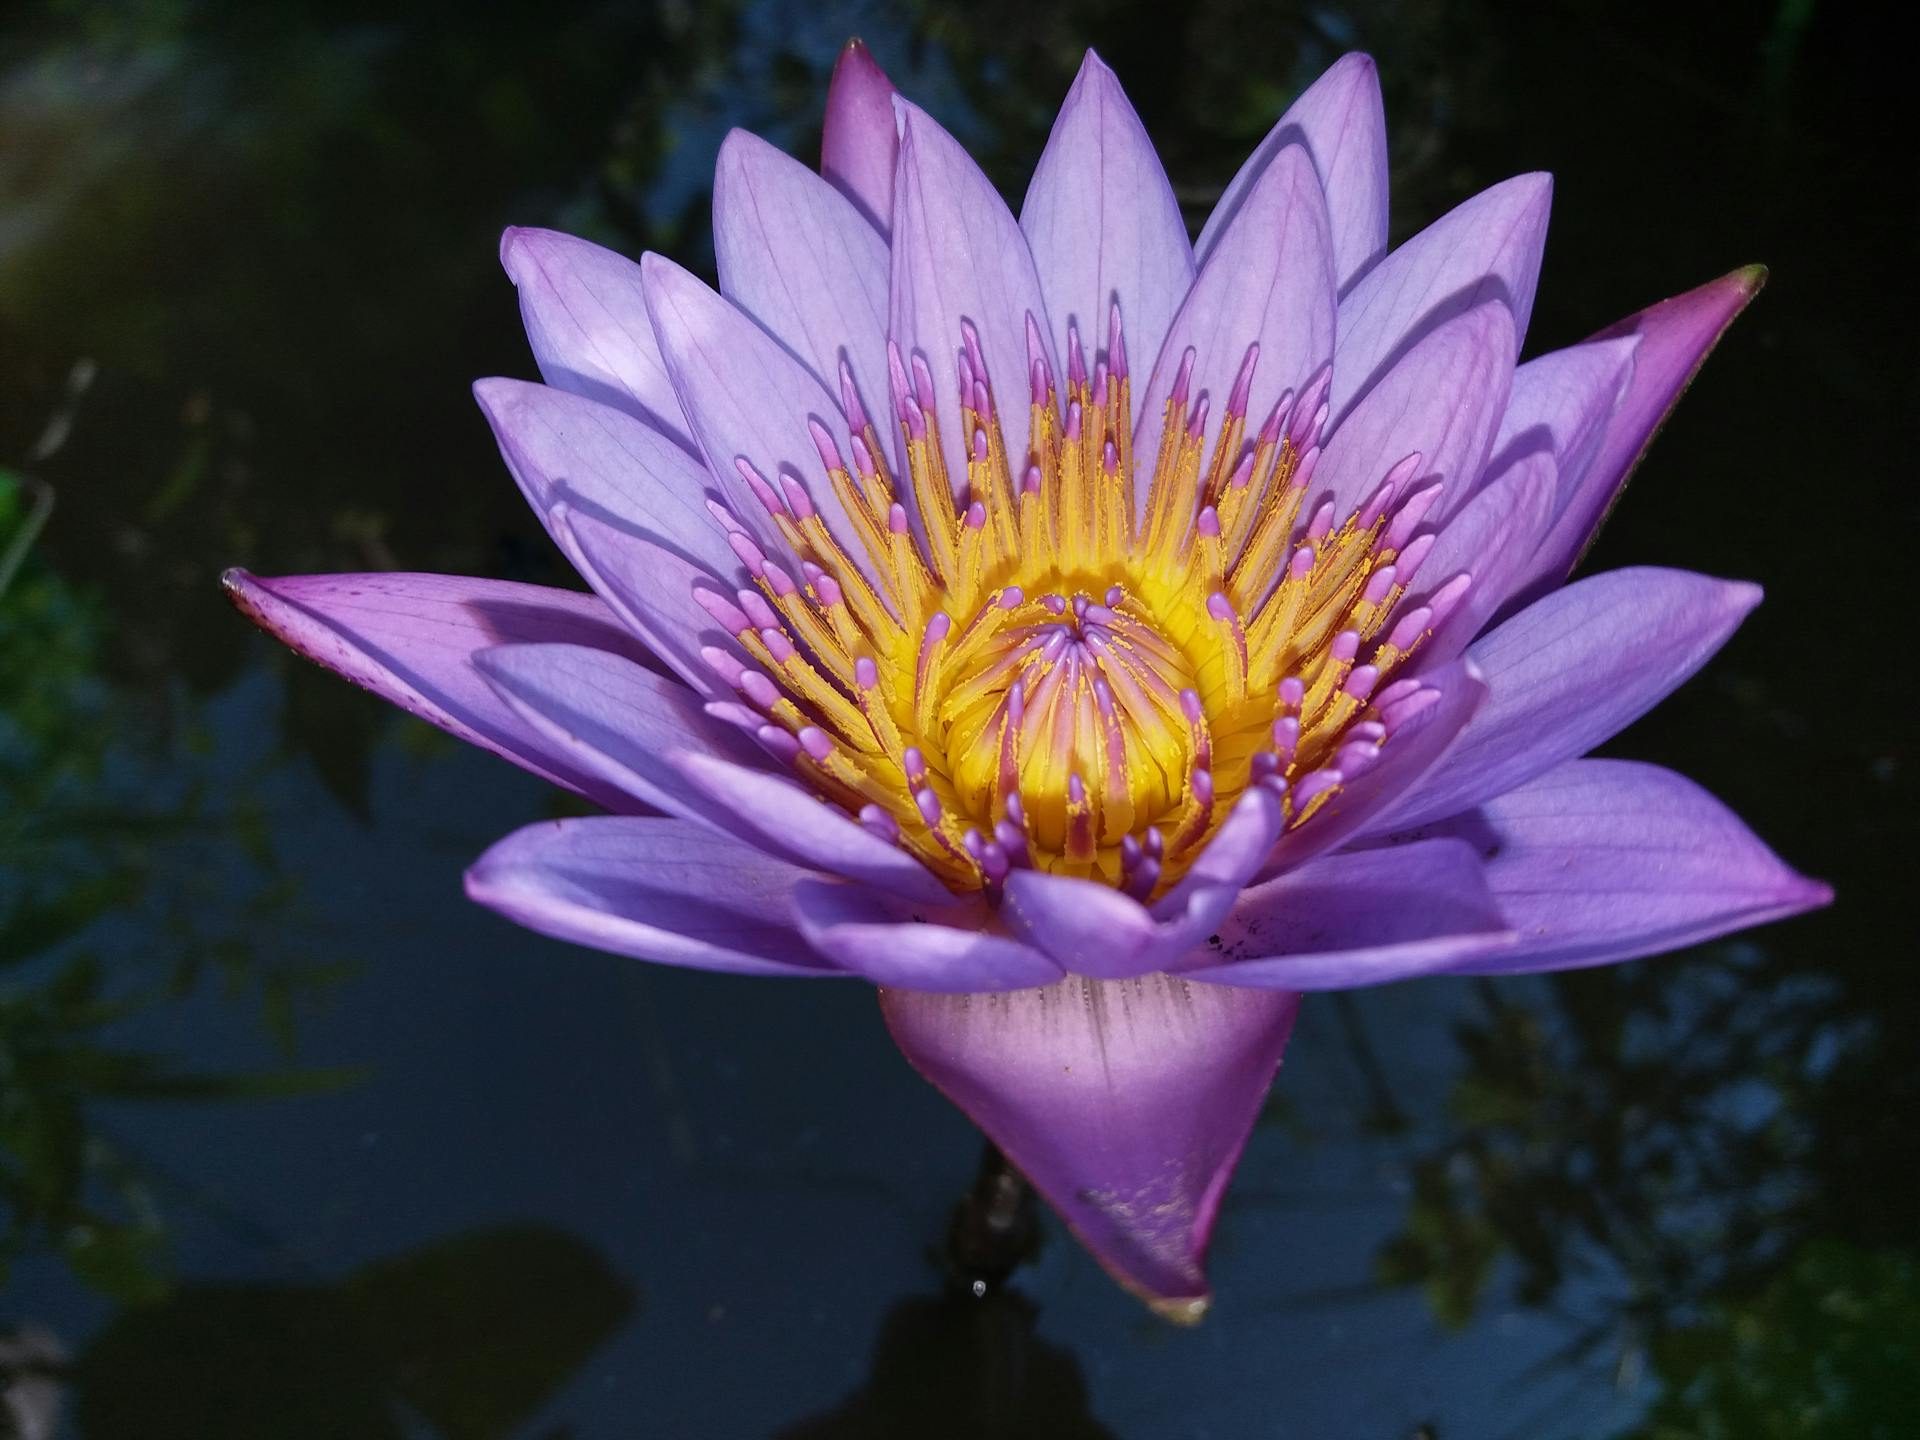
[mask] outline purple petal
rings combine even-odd
[[[1033,254],[1058,353],[1066,353],[1069,320],[1089,352],[1105,342],[1110,305],[1118,300],[1128,351],[1144,358],[1157,355],[1176,310],[1192,282],[1195,266],[1177,200],[1145,130],[1112,71],[1090,50],[1062,107],[1028,190],[1019,221]]]
[[[838,390],[841,359],[849,363],[871,409],[884,395],[887,381],[886,330],[889,267],[887,245],[844,195],[802,164],[750,133],[734,130],[720,149],[714,188],[714,240],[720,291],[751,315],[808,366],[829,393]]]
[[[1719,338],[1766,281],[1764,267],[1753,266],[1657,304],[1601,332],[1595,340],[1638,337],[1631,382],[1613,414],[1597,450],[1544,543],[1527,594],[1540,594],[1570,574],[1662,423]]]
[[[963,319],[975,326],[1010,461],[1018,470],[1030,448],[1026,322],[1032,315],[1050,352],[1053,334],[1032,255],[1018,224],[989,180],[955,140],[919,108],[896,99],[901,131],[893,220],[890,332],[905,356],[918,351],[932,372],[947,472],[957,494],[965,484],[968,437],[961,434],[957,371]],[[1064,375],[1049,352],[1055,376]]]
[[[981,904],[930,906],[851,885],[809,881],[797,888],[794,907],[802,933],[819,952],[839,965],[888,987],[953,994],[977,994],[1047,985],[1060,979],[1060,968],[1031,946],[984,929],[985,909]]]
[[[1384,823],[1403,828],[1470,808],[1602,743],[1676,689],[1715,653],[1762,597],[1758,587],[1674,570],[1635,568],[1601,573],[1547,596],[1493,630],[1468,652],[1489,685],[1490,698],[1461,733],[1453,748]]]
[[[646,424],[602,404],[546,386],[496,377],[477,382],[473,390],[510,470],[544,524],[556,503],[592,511],[718,577],[732,576],[740,566],[704,501],[714,487],[709,473],[691,454]]]
[[[1550,454],[1534,453],[1519,459],[1483,487],[1444,524],[1422,566],[1421,575],[1434,583],[1421,586],[1427,593],[1464,571],[1472,575],[1469,589],[1433,631],[1420,654],[1425,665],[1451,659],[1465,649],[1524,579],[1541,539],[1553,521],[1558,490],[1558,475]],[[1416,592],[1411,603],[1423,603],[1428,595]]]
[[[1250,189],[1273,158],[1292,145],[1300,145],[1310,153],[1324,190],[1330,221],[1336,282],[1343,289],[1386,251],[1388,239],[1388,168],[1384,111],[1376,68],[1368,55],[1353,53],[1342,57],[1292,104],[1227,186],[1195,244],[1196,257],[1203,265],[1243,204]]]
[[[871,833],[841,811],[794,782],[755,766],[744,766],[693,752],[682,752],[670,760],[711,805],[717,807],[727,828],[748,837],[756,844],[801,865],[860,881],[922,904],[951,906],[955,897],[909,853]]]
[[[1435,327],[1355,404],[1327,442],[1315,479],[1331,495],[1342,519],[1365,500],[1394,465],[1416,451],[1424,458],[1418,479],[1438,478],[1447,484],[1432,515],[1438,521],[1463,504],[1483,466],[1508,395],[1513,371],[1513,322],[1504,302],[1488,301]]]
[[[1602,964],[1672,950],[1824,905],[1832,900],[1831,888],[1788,869],[1727,807],[1686,778],[1658,767],[1621,761],[1580,760],[1567,763],[1444,826],[1481,847],[1489,885],[1520,940],[1513,950],[1456,967],[1459,973],[1518,973]]]
[[[1531,173],[1507,180],[1467,200],[1381,260],[1343,298],[1339,314],[1340,349],[1331,390],[1331,411],[1335,425],[1402,354],[1440,324],[1495,299],[1507,306],[1513,321],[1508,361],[1515,359],[1530,316],[1550,209],[1551,176]]]
[[[1276,844],[1261,872],[1263,878],[1283,873],[1328,850],[1352,835],[1377,832],[1376,819],[1402,795],[1408,794],[1441,757],[1487,698],[1487,687],[1470,661],[1461,659],[1421,679],[1434,693],[1432,701],[1400,723],[1385,742],[1379,759],[1352,781],[1343,784],[1315,815],[1287,832]]]
[[[501,243],[502,264],[518,289],[524,325],[542,375],[549,385],[625,410],[665,433],[691,453],[696,447],[672,385],[645,306],[639,267],[625,258],[581,239],[551,231],[517,227],[506,230]]]
[[[558,499],[547,511],[548,529],[576,569],[624,625],[685,682],[703,694],[718,694],[722,687],[701,653],[703,646],[718,642],[718,628],[692,597],[696,585],[713,585],[709,572],[621,524]]]
[[[893,205],[894,173],[898,142],[892,103],[895,89],[866,46],[857,39],[849,42],[837,61],[829,87],[823,130],[821,168],[823,175],[852,200],[883,237],[888,233]]]
[[[1196,1322],[1211,1301],[1204,1271],[1205,1252],[1222,1197],[1281,1058],[1298,1005],[1295,995],[1188,983],[1176,977],[1150,975],[1121,982],[1070,977],[1049,987],[987,996],[943,996],[883,988],[880,1004],[895,1040],[915,1068],[972,1118],[1046,1198],[1112,1275],[1170,1319]]]
[[[1251,186],[1178,311],[1137,405],[1133,454],[1150,468],[1165,426],[1166,404],[1189,347],[1195,351],[1190,394],[1211,397],[1205,439],[1211,447],[1222,429],[1235,379],[1252,344],[1260,347],[1247,409],[1247,431],[1256,433],[1285,389],[1300,390],[1333,355],[1335,304],[1333,257],[1324,198],[1310,158],[1300,146],[1290,146],[1274,156]],[[1137,514],[1144,515],[1151,487],[1143,482],[1135,487]]]
[[[494,844],[465,874],[468,897],[535,931],[573,943],[666,964],[743,974],[800,977],[831,976],[844,973],[812,955],[787,919],[794,889],[806,873],[686,821],[649,816],[554,820],[527,827]]]
[[[1122,979],[1169,968],[1204,942],[1230,910],[1245,883],[1265,862],[1284,825],[1284,810],[1278,797],[1263,786],[1244,793],[1194,864],[1174,888],[1148,908],[1105,883],[1022,868],[1007,877],[1002,913],[1009,926],[1073,973],[1104,979]]]
[[[1511,392],[1487,465],[1487,482],[1498,476],[1507,466],[1531,454],[1544,453],[1553,457],[1564,497],[1584,473],[1630,380],[1637,339],[1632,338],[1584,343],[1540,356],[1515,368]]]
[[[582,773],[592,775],[638,802],[704,825],[722,827],[724,818],[674,765],[674,757],[691,752],[751,766],[766,763],[763,755],[736,729],[708,715],[695,691],[612,654],[575,645],[532,644],[495,647],[475,656],[475,667],[525,724]]]
[[[745,458],[771,484],[784,474],[799,480],[847,558],[877,583],[872,561],[824,472],[808,423],[823,424],[844,457],[851,452],[846,422],[838,401],[809,370],[748,315],[666,258],[649,252],[641,262],[649,308],[673,380],[702,451],[735,516],[771,554],[787,553],[766,511],[739,472],[735,461]]]
[[[1487,885],[1476,851],[1463,840],[1434,839],[1374,850],[1350,851],[1327,855],[1245,893],[1220,928],[1213,952],[1223,963],[1184,972],[1189,978],[1223,984],[1294,990],[1333,989],[1370,985],[1444,970],[1509,948],[1516,941]]]
[[[525,642],[584,645],[648,664],[646,653],[616,622],[605,606],[593,596],[523,584],[456,576],[398,573],[317,575],[261,578],[235,568],[222,577],[230,598],[241,612],[298,653],[425,720],[616,811],[636,808],[621,791],[578,769],[568,757],[517,716],[483,679],[471,663],[476,652],[499,644]]]

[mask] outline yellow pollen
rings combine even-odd
[[[1170,390],[1151,472],[1135,477],[1131,385],[1117,314],[1090,375],[1072,334],[1066,387],[1059,388],[1030,325],[1029,453],[1010,457],[977,337],[963,326],[958,389],[964,475],[951,475],[926,360],[892,354],[891,396],[906,473],[897,479],[845,367],[840,376],[854,452],[849,463],[815,424],[826,478],[872,563],[863,574],[789,475],[778,491],[740,462],[791,554],[770,558],[735,525],[730,538],[755,583],[731,602],[702,596],[748,657],[709,656],[759,716],[755,731],[824,797],[914,854],[956,891],[997,890],[1014,865],[1101,879],[1148,900],[1175,884],[1250,784],[1279,788],[1291,826],[1321,812],[1390,735],[1373,703],[1431,630],[1450,585],[1417,610],[1401,605],[1429,543],[1407,541],[1434,493],[1411,485],[1421,457],[1407,456],[1350,515],[1313,490],[1326,388],[1325,371],[1282,397],[1257,431],[1246,408],[1259,349],[1250,348],[1208,443],[1209,396],[1190,396],[1191,351]]]

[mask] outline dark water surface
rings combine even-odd
[[[1902,52],[1841,5],[1427,4],[700,4],[387,7],[315,0],[42,0],[0,17],[0,1375],[21,1408],[58,1389],[65,1433],[94,1440],[1022,1437],[1888,1437],[1913,1433],[1920,1306],[1912,873],[1915,827],[1910,629],[1916,171]],[[542,785],[283,655],[224,607],[217,572],[414,568],[566,583],[466,393],[475,375],[533,373],[494,246],[505,223],[550,224],[708,267],[707,173],[726,127],[742,124],[811,157],[832,56],[854,31],[1018,193],[1086,42],[1120,70],[1195,218],[1292,93],[1351,45],[1380,59],[1394,148],[1396,239],[1478,187],[1527,168],[1557,172],[1556,214],[1529,350],[1568,343],[1626,312],[1757,258],[1774,270],[1644,466],[1591,562],[1680,565],[1764,582],[1770,598],[1710,669],[1609,749],[1685,769],[1841,897],[1830,912],[1669,958],[1547,981],[1433,981],[1311,1001],[1217,1231],[1215,1314],[1190,1333],[1154,1321],[1055,1228],[1005,1294],[949,1295],[940,1241],[979,1155],[974,1132],[894,1054],[866,986],[757,982],[655,968],[543,941],[463,902],[459,872],[489,841],[559,805]]]

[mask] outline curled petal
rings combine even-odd
[[[598,598],[526,584],[453,576],[399,573],[313,575],[263,578],[235,568],[222,577],[229,597],[241,612],[298,653],[444,730],[617,811],[636,808],[628,795],[581,768],[513,711],[474,668],[474,654],[492,646],[521,642],[562,643],[589,647],[644,664],[650,659]]]
[[[543,935],[664,964],[755,975],[806,977],[844,973],[810,954],[786,917],[794,888],[807,873],[684,820],[652,817],[609,817],[552,821],[526,827],[492,846],[466,873],[468,897]]]
[[[1831,888],[1792,872],[1727,808],[1691,781],[1658,767],[1621,761],[1577,759],[1440,827],[1481,848],[1489,886],[1519,939],[1515,948],[1456,966],[1456,973],[1521,973],[1610,963],[1671,950],[1831,903]]]
[[[1203,1261],[1220,1202],[1280,1060],[1297,1010],[1297,997],[1284,992],[1232,989],[1155,974],[1112,982],[1072,976],[1044,988],[981,996],[947,996],[883,988],[881,1006],[894,1039],[915,1067],[974,1120],[1041,1192],[1112,1275],[1170,1319],[1197,1321],[1210,1301]]]

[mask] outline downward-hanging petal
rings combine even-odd
[[[915,105],[896,99],[901,135],[895,186],[891,259],[890,333],[906,360],[923,357],[934,392],[947,474],[957,496],[964,490],[970,439],[962,427],[957,365],[965,323],[976,334],[1011,463],[1023,469],[1030,447],[1028,316],[1038,325],[1043,356],[1058,376],[1047,309],[1026,238],[996,189],[953,137]]]
[[[1028,189],[1019,220],[1034,259],[1058,354],[1067,353],[1069,324],[1090,351],[1107,337],[1111,307],[1118,305],[1129,350],[1144,359],[1157,355],[1175,312],[1191,284],[1196,267],[1174,193],[1145,130],[1112,71],[1090,50],[1062,107]]]
[[[866,46],[856,38],[843,49],[835,67],[829,89],[822,134],[821,173],[855,203],[866,218],[884,238],[891,224],[897,135],[892,103],[895,89]]]
[[[516,226],[506,231],[501,241],[501,261],[519,292],[523,322],[542,375],[550,385],[626,410],[694,452],[696,448],[665,366],[644,301],[639,267],[625,258],[581,239],[551,231]]]
[[[971,1117],[1055,1207],[1111,1274],[1170,1319],[1199,1320],[1210,1300],[1203,1261],[1220,1202],[1282,1056],[1298,1005],[1293,994],[1195,984],[1162,974],[1128,980],[1102,981],[1072,976],[1048,987],[984,996],[942,996],[888,988],[881,991],[882,1008],[893,1037],[919,1071]]]
[[[1612,415],[1601,442],[1542,547],[1527,595],[1537,594],[1568,577],[1655,434],[1722,334],[1764,284],[1766,268],[1754,265],[1653,306],[1601,332],[1595,339],[1638,338],[1631,383]]]
[[[1468,652],[1489,686],[1489,700],[1465,727],[1442,761],[1394,807],[1387,822],[1402,829],[1468,809],[1604,742],[1677,688],[1718,650],[1762,597],[1758,587],[1680,571],[1638,568],[1602,573],[1550,595],[1494,629]]]
[[[1441,826],[1480,848],[1491,890],[1520,941],[1510,950],[1459,965],[1455,973],[1520,973],[1609,963],[1671,950],[1828,904],[1832,890],[1787,868],[1732,812],[1690,780],[1655,766],[1612,760],[1576,760],[1485,803],[1479,810]]]
[[[1337,285],[1344,288],[1385,252],[1388,239],[1388,170],[1384,110],[1375,64],[1368,55],[1353,53],[1337,61],[1293,103],[1229,183],[1202,230],[1195,247],[1196,258],[1204,264],[1267,165],[1290,145],[1302,146],[1312,158],[1327,199]]]
[[[734,130],[722,146],[716,170],[713,204],[715,250],[720,292],[750,314],[811,369],[815,379],[831,392],[839,387],[842,361],[849,364],[871,408],[883,397],[886,374],[888,259],[886,243],[840,191],[785,153],[746,131]]]
[[[245,615],[298,653],[444,730],[616,811],[636,808],[623,791],[576,767],[567,755],[517,716],[473,667],[474,654],[492,646],[522,642],[571,644],[602,650],[635,662],[649,663],[645,652],[594,596],[536,586],[464,577],[405,573],[341,574],[262,578],[234,568],[222,577],[230,599]]]
[[[1531,312],[1550,209],[1552,182],[1547,174],[1525,174],[1498,184],[1466,201],[1380,261],[1343,297],[1339,314],[1340,354],[1333,381],[1330,405],[1335,425],[1409,348],[1442,323],[1492,300],[1504,303],[1513,321],[1509,362],[1516,358]]]
[[[1372,985],[1442,970],[1509,949],[1517,940],[1489,889],[1474,847],[1462,840],[1443,838],[1324,856],[1245,893],[1209,946],[1218,963],[1185,972],[1189,978],[1223,984],[1302,991]]]
[[[468,897],[529,928],[558,939],[665,964],[754,975],[805,977],[846,973],[808,953],[787,918],[792,892],[807,873],[684,820],[647,817],[609,817],[552,821],[526,827],[492,846],[466,873]]]

